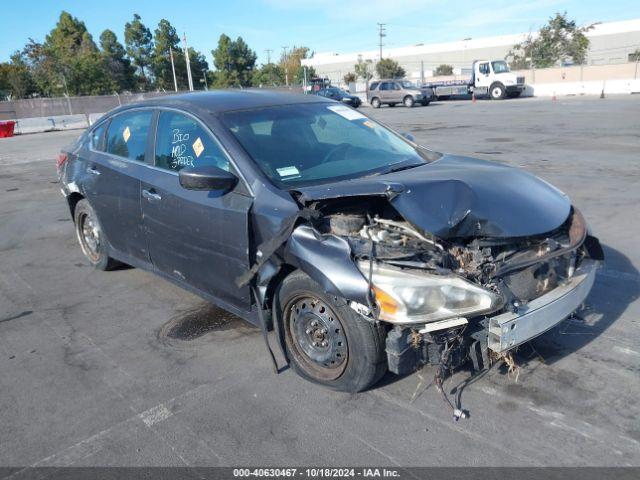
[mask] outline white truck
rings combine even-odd
[[[440,100],[445,100],[453,96],[468,95],[473,94],[477,96],[488,96],[492,99],[516,98],[525,90],[524,76],[518,77],[510,71],[508,64],[503,60],[481,60],[473,62],[471,78],[467,80],[460,80],[425,83],[423,86],[433,88],[434,97]]]

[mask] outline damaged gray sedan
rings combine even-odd
[[[150,270],[261,327],[267,340],[267,331],[274,327],[287,360],[302,377],[339,390],[360,391],[372,385],[388,370],[403,375],[425,364],[438,365],[440,372],[468,363],[480,371],[493,360],[555,326],[582,304],[591,289],[603,252],[597,239],[590,234],[582,214],[559,189],[519,169],[486,161],[432,152],[345,105],[320,97],[261,91],[226,91],[172,96],[121,107],[101,119],[58,158],[59,174],[82,250],[91,263],[104,271],[122,263]]]

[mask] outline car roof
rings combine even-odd
[[[238,90],[230,89],[228,90],[214,90],[203,92],[191,92],[157,97],[126,105],[122,110],[134,107],[149,106],[171,107],[193,111],[216,113],[283,105],[313,103],[322,103],[327,101],[315,95],[306,95],[299,93],[294,93],[263,89],[254,89]]]

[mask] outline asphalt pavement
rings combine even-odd
[[[431,382],[435,371],[429,367],[403,378],[389,374],[371,391],[352,395],[330,391],[302,380],[290,370],[274,375],[258,329],[151,274],[133,268],[103,273],[92,269],[83,257],[55,173],[55,158],[61,146],[72,141],[80,132],[52,132],[0,140],[0,466],[229,466],[233,465],[542,466],[640,466],[640,273],[640,212],[640,96],[597,98],[538,99],[437,102],[427,107],[361,109],[400,131],[411,132],[419,142],[438,150],[514,164],[544,178],[571,196],[603,244],[607,259],[584,308],[575,316],[520,350],[518,378],[497,367],[461,390],[461,400],[471,417],[455,423]],[[447,391],[457,393],[469,372],[461,371],[445,382]]]

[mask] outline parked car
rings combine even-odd
[[[316,94],[317,95],[335,100],[340,101],[355,108],[359,107],[362,103],[361,99],[357,96],[349,93],[339,88],[335,87],[329,87],[318,91]]]
[[[371,106],[378,109],[381,105],[386,104],[392,107],[398,104],[402,104],[407,107],[412,107],[417,103],[427,106],[430,102],[433,96],[432,89],[428,88],[420,88],[412,82],[408,80],[382,79],[371,83],[367,95],[367,99]]]
[[[360,391],[372,385],[388,370],[403,374],[432,361],[443,373],[471,358],[475,368],[482,368],[492,352],[500,356],[559,323],[586,299],[603,255],[597,239],[590,234],[583,216],[560,190],[522,170],[499,163],[433,152],[353,109],[318,96],[274,92],[230,90],[176,95],[123,106],[104,116],[58,157],[58,174],[82,252],[95,268],[106,271],[122,263],[148,270],[211,301],[266,330],[273,324],[290,365],[303,377],[339,390]]]

